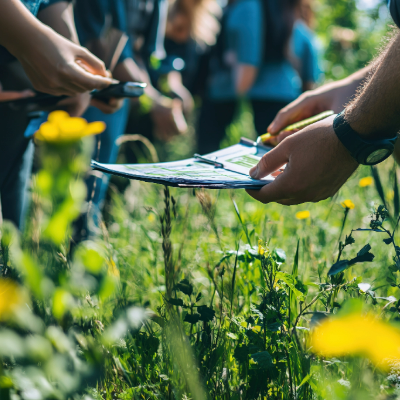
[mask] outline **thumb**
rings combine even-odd
[[[262,157],[258,164],[249,171],[250,176],[254,179],[261,179],[266,176],[279,169],[289,161],[288,155],[286,152],[286,147],[284,143],[277,146]]]

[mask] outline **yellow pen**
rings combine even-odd
[[[288,126],[278,133],[282,132],[289,131],[297,129],[301,129],[314,123],[322,120],[334,114],[334,111],[330,110],[329,110],[314,116],[301,121],[300,121]],[[277,136],[277,134],[273,135],[267,132],[257,138],[257,143],[263,143],[272,137]]]

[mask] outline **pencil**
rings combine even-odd
[[[295,123],[288,126],[282,130],[277,134],[274,135],[268,132],[262,135],[257,138],[257,143],[262,143],[273,137],[278,135],[281,132],[289,131],[297,129],[301,129],[314,123],[322,120],[334,114],[334,111],[330,110],[329,110],[314,116],[301,121]]]

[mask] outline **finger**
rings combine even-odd
[[[285,143],[282,143],[270,151],[265,154],[261,159],[258,164],[249,171],[250,176],[254,179],[260,179],[274,172],[280,168],[284,165],[289,161],[288,155],[286,149]]]
[[[278,136],[277,137],[277,142],[278,144],[283,141],[286,137],[288,137],[300,131],[300,129],[293,129],[295,130],[285,131],[280,132]]]
[[[104,62],[102,61],[87,50],[82,48],[76,60],[77,63],[83,68],[90,73],[94,75],[99,75],[105,77],[109,77],[108,71],[106,70]]]
[[[279,179],[284,177],[284,173],[278,178],[272,182],[266,185],[260,190],[246,190],[249,195],[255,199],[265,204],[272,202],[279,202],[287,200],[291,200],[287,190],[287,179]]]
[[[34,94],[32,91],[28,90],[26,91],[20,92],[8,91],[0,92],[0,101],[8,101],[20,99],[34,96]]]
[[[306,101],[301,95],[299,98],[285,107],[281,110],[279,112],[273,121],[268,128],[268,132],[272,134],[277,134],[286,127],[305,118],[312,116],[312,110],[308,109],[305,103]]]
[[[88,72],[83,68],[78,65],[77,63],[73,63],[68,71],[68,78],[77,85],[81,87],[86,91],[90,91],[96,89],[103,89],[109,86],[113,81],[112,79],[98,75],[92,74]]]

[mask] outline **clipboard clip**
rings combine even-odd
[[[197,154],[194,154],[193,158],[202,162],[212,165],[217,168],[224,168],[224,165],[221,163],[207,158],[200,155],[196,153]]]

